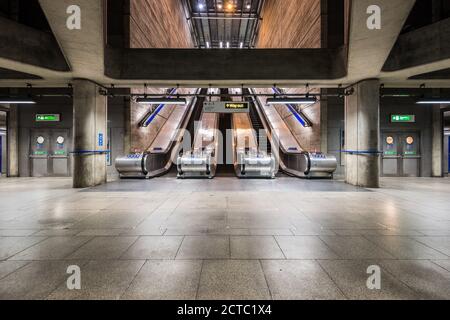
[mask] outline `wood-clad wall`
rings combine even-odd
[[[321,48],[321,11],[320,0],[266,0],[262,13],[262,20],[257,44],[257,48]]]
[[[179,0],[130,0],[129,35],[129,44],[130,48],[189,48],[193,47],[193,43],[181,1]],[[149,127],[145,128],[139,127],[139,123],[150,109],[150,106],[137,104],[131,101],[129,110],[130,128],[130,152],[144,152],[151,144],[175,107],[171,105],[165,106]],[[146,93],[164,93],[167,88],[148,88]],[[131,93],[144,93],[142,88],[132,88]],[[188,93],[193,90],[183,89],[179,92]]]
[[[301,111],[305,114],[312,123],[312,127],[303,127],[294,116],[286,105],[274,105],[274,107],[280,115],[300,145],[305,151],[312,152],[317,152],[321,151],[321,119],[320,115],[321,111],[321,106],[319,101],[313,105],[301,107]],[[283,88],[286,94],[305,94],[306,90],[302,88]],[[274,92],[270,89],[259,88],[254,90],[258,93],[269,94]],[[320,89],[311,89],[309,93],[319,93]],[[262,98],[264,104],[267,98]]]
[[[189,48],[193,47],[193,43],[182,4],[181,0],[130,0],[130,48]]]

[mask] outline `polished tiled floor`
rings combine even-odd
[[[0,179],[0,299],[320,299],[450,299],[450,179],[382,179],[383,188],[376,190],[359,189],[337,181],[307,181],[284,177],[273,180],[239,180],[235,178],[217,178],[213,180],[177,180],[170,176],[147,181],[115,181],[103,186],[82,190],[72,190],[70,179]],[[78,265],[81,270],[81,290],[67,290],[68,265]],[[381,290],[369,290],[366,285],[368,277],[367,268],[372,265],[381,267]]]

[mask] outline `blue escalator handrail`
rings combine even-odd
[[[166,105],[164,104],[160,104],[150,116],[144,121],[143,125],[144,127],[148,127],[150,124],[164,107]],[[174,94],[177,90],[177,88],[172,88],[169,94],[170,95]]]
[[[287,104],[287,106],[288,108],[300,124],[304,127],[310,127],[311,125],[311,123],[307,117],[301,113],[297,111],[295,107],[291,104]],[[278,88],[274,87],[273,86],[273,91],[278,94],[281,94],[281,92]]]

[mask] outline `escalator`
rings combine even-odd
[[[233,143],[233,163],[235,174],[240,178],[266,178],[273,179],[278,171],[278,167],[275,156],[267,151],[267,139],[261,139],[260,134],[264,133],[262,124],[256,114],[252,114],[252,107],[249,112],[237,113],[233,113],[231,126],[233,135],[232,139]],[[260,144],[262,141],[266,141],[264,145]],[[240,91],[241,95],[244,92]]]
[[[251,98],[251,109],[255,110],[254,117],[257,113],[260,122],[264,128],[269,138],[272,153],[277,157],[281,170],[289,175],[304,178],[325,178],[332,179],[337,166],[337,161],[334,156],[316,152],[312,153],[303,149],[285,122],[276,109],[272,106],[265,105],[260,98],[255,95]],[[250,93],[254,95],[254,90],[250,88]],[[255,126],[259,125],[257,120]]]
[[[220,141],[218,133],[219,121],[219,114],[203,112],[203,105],[202,110],[200,120],[194,128],[194,141],[190,150],[185,150],[177,157],[177,166],[178,178],[207,178],[212,179],[216,174],[217,165],[219,153],[219,149]],[[209,89],[210,93],[216,89]]]
[[[151,178],[160,176],[170,171],[173,165],[173,159],[176,159],[184,134],[185,129],[189,130],[189,126],[193,124],[199,111],[201,112],[203,101],[199,98],[193,98],[188,105],[178,106],[174,109],[167,120],[158,132],[155,138],[146,149],[143,153],[130,154],[116,159],[115,164],[116,168],[119,173],[120,178]],[[200,88],[196,93],[201,93]]]

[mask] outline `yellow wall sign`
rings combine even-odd
[[[225,103],[225,109],[248,109],[248,103]]]
[[[203,108],[203,112],[212,113],[248,113],[249,111],[249,103],[247,102],[234,102],[214,101],[205,101],[204,104]]]

